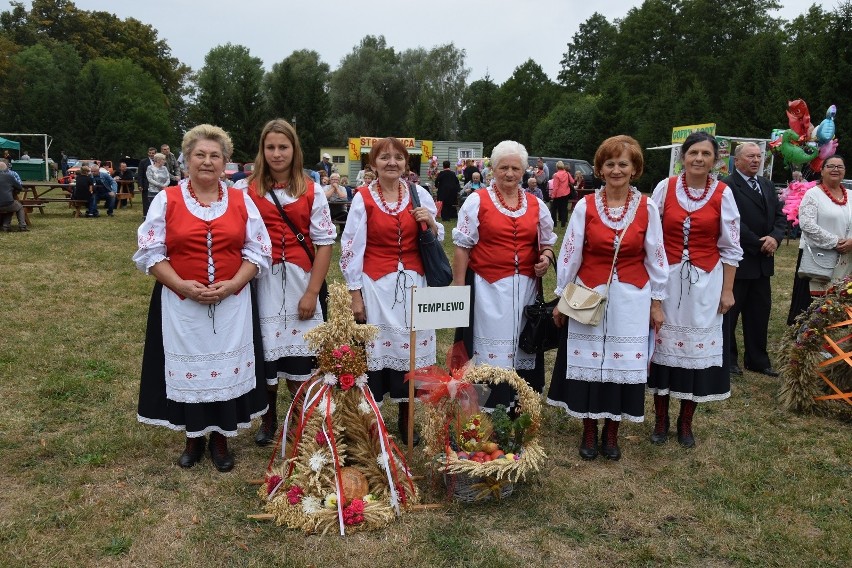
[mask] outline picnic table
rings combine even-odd
[[[135,180],[117,180],[119,187],[116,193],[116,208],[122,200],[127,200],[127,206],[132,206],[132,202],[135,192],[134,188]]]
[[[78,217],[82,215],[81,209],[87,206],[86,201],[72,200],[73,184],[60,183],[56,182],[22,182],[23,190],[20,195],[19,200],[24,208],[28,225],[30,221],[28,216],[33,210],[37,208],[41,214],[44,214],[44,205],[53,202],[67,203],[70,208],[74,209],[74,216]],[[59,192],[51,194],[55,189],[61,189],[62,196]]]

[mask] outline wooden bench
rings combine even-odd
[[[50,197],[52,198],[41,197],[33,199],[25,199],[20,201],[28,216],[35,208],[39,209],[40,213],[44,214],[44,205],[48,203],[67,203],[69,208],[74,209],[73,217],[80,217],[85,214],[80,210],[88,207],[88,203],[84,200],[75,200],[69,197]]]

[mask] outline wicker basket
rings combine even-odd
[[[444,473],[444,481],[448,489],[452,490],[452,495],[455,500],[467,503],[496,499],[501,500],[511,495],[514,489],[514,483],[507,480],[497,480],[491,476],[481,477],[472,477],[464,473],[450,474]]]
[[[529,413],[532,420],[519,460],[497,460],[481,463],[470,460],[459,460],[453,451],[449,457],[443,451],[447,445],[445,422],[448,409],[446,405],[427,406],[427,422],[424,432],[426,441],[425,450],[432,456],[437,456],[438,470],[444,474],[444,481],[454,498],[462,502],[471,502],[490,499],[502,499],[512,494],[515,484],[527,475],[538,471],[546,456],[536,437],[541,425],[541,407],[540,396],[513,370],[494,367],[487,365],[477,365],[466,372],[462,380],[466,382],[492,384],[508,383],[518,392],[521,405],[524,411]]]

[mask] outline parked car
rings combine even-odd
[[[240,171],[240,167],[239,163],[230,162],[225,164],[225,168],[224,172],[227,178],[231,179],[234,174]]]
[[[840,183],[848,190],[852,191],[852,179],[845,179]]]
[[[255,163],[251,162],[252,163],[245,163],[243,166],[243,172],[250,176],[253,171]]]
[[[556,162],[561,161],[568,171],[575,177],[578,173],[583,175],[585,182],[585,187],[589,189],[600,187],[601,181],[594,177],[593,168],[591,164],[584,160],[567,158],[545,157],[541,157],[547,166],[551,179],[557,170]],[[536,167],[538,156],[530,156],[528,160],[530,166]]]

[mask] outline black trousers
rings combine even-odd
[[[568,206],[570,198],[570,194],[562,197],[552,199],[551,204],[551,215],[555,227],[557,226],[557,222],[561,223],[562,228],[566,226],[568,219]]]
[[[772,366],[767,350],[767,339],[768,327],[771,309],[771,294],[770,277],[765,276],[755,279],[735,279],[733,291],[735,300],[733,308],[726,314],[730,319],[728,343],[731,363],[738,362],[738,350],[736,338],[736,330],[738,318],[742,315],[743,324],[744,366],[749,369],[761,370]]]

